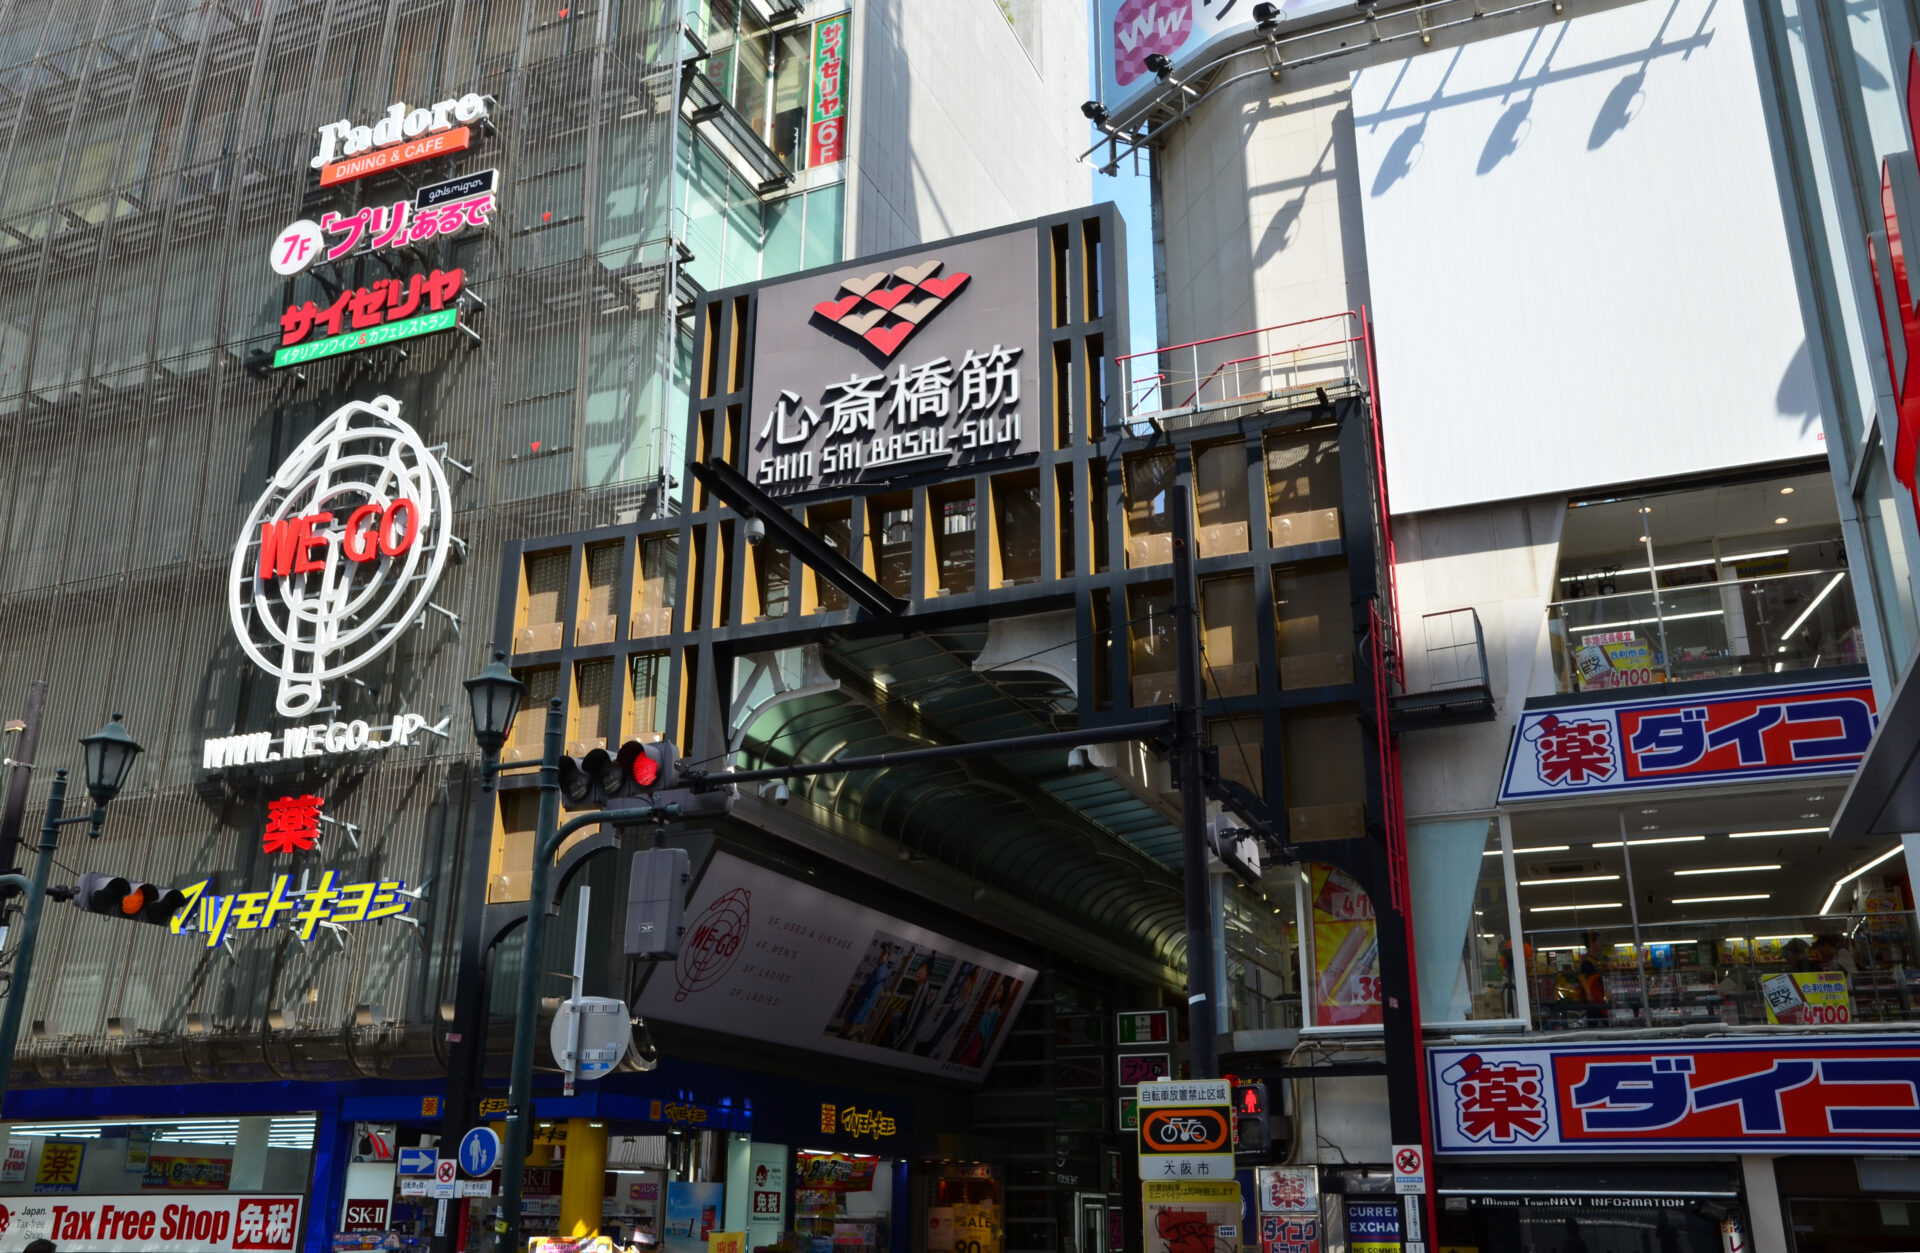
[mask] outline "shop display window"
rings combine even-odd
[[[1865,662],[1863,643],[1830,479],[1824,467],[1811,471],[1571,503],[1565,517],[1549,617],[1549,636],[1558,683],[1562,692],[1599,692],[1684,681],[1774,674]]]
[[[892,1161],[869,1155],[808,1150],[795,1153],[793,1178],[794,1242],[797,1253],[876,1253],[890,1246]]]

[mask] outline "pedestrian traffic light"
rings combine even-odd
[[[1252,1164],[1265,1162],[1270,1155],[1271,1147],[1268,1118],[1268,1090],[1264,1082],[1235,1082],[1232,1091],[1234,1122],[1234,1153],[1237,1164]]]
[[[185,892],[105,874],[90,873],[81,875],[72,902],[86,912],[124,918],[161,926],[169,925],[174,915],[186,905]]]
[[[560,786],[563,806],[570,809],[632,808],[652,805],[661,794],[673,789],[678,781],[678,752],[671,742],[662,740],[649,743],[628,740],[614,754],[598,748],[579,759],[564,757],[560,763]]]

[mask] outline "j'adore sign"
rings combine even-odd
[[[318,127],[318,151],[309,164],[319,172],[323,187],[467,149],[472,141],[471,124],[486,121],[493,99],[475,92],[453,99],[444,100],[427,107],[413,108],[403,101],[394,103],[376,123],[360,126],[347,118]]]
[[[790,494],[845,483],[866,483],[1032,453],[1038,449],[1039,353],[1038,236],[1029,228],[998,234],[766,285],[757,300],[751,416],[742,471],[764,489]]]

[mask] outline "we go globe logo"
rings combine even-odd
[[[1191,1154],[1227,1151],[1230,1129],[1225,1117],[1216,1110],[1201,1108],[1143,1110],[1141,1128],[1143,1141],[1159,1152]]]

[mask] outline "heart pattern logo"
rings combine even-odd
[[[914,266],[903,266],[890,273],[883,271],[843,279],[835,296],[813,306],[813,316],[835,329],[857,337],[886,360],[891,359],[918,330],[969,285],[971,274],[960,272],[939,276],[944,263],[937,258]]]

